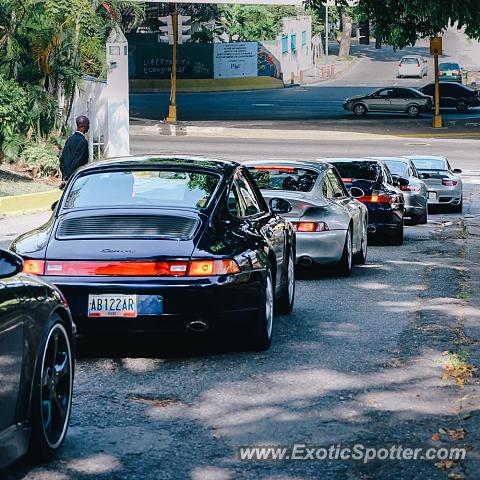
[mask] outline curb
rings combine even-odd
[[[263,90],[284,88],[284,84],[282,80],[270,77],[251,77],[247,78],[211,79],[181,79],[177,80],[177,93],[212,92],[235,91]],[[163,80],[133,79],[129,81],[130,89],[130,93],[161,93],[170,92],[170,80]]]
[[[15,215],[39,212],[49,210],[54,202],[60,199],[62,193],[60,189],[50,191],[13,196],[3,197],[0,198],[0,215]]]

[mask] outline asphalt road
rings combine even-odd
[[[433,63],[429,59],[429,76],[422,79],[409,78],[405,79],[396,79],[398,62],[404,55],[415,54],[429,57],[429,51],[425,42],[419,42],[417,46],[395,51],[390,47],[384,47],[378,51],[374,46],[352,45],[352,55],[360,59],[353,67],[335,80],[313,85],[288,87],[284,89],[251,91],[203,93],[182,93],[177,95],[177,112],[179,121],[285,120],[314,120],[351,118],[353,114],[342,109],[344,99],[349,96],[365,94],[378,87],[397,85],[402,86],[420,87],[433,81]],[[161,120],[165,118],[168,111],[169,93],[130,94],[130,116],[136,119]],[[472,62],[476,61],[476,52],[470,52],[459,34],[451,33],[446,38],[445,43],[448,53],[441,60],[457,59],[460,54],[464,66],[468,64],[468,59],[473,58]],[[480,109],[476,108],[465,114],[459,114],[454,110],[444,109],[445,119],[452,120],[473,117],[480,118]],[[404,114],[388,115],[383,118],[405,118]],[[430,113],[421,115],[429,118]]]
[[[216,339],[129,338],[120,340],[114,334],[93,344],[81,345],[76,374],[73,412],[70,430],[59,458],[46,466],[34,467],[20,463],[6,473],[6,480],[107,480],[184,480],[264,479],[273,480],[334,479],[445,479],[447,474],[434,466],[434,461],[399,462],[377,461],[366,464],[344,461],[241,461],[236,457],[239,446],[307,444],[321,446],[342,445],[434,447],[430,438],[438,428],[459,423],[454,408],[459,395],[454,386],[444,386],[439,365],[442,350],[448,349],[463,314],[458,295],[462,280],[458,226],[459,215],[432,215],[428,225],[407,228],[403,247],[370,247],[368,264],[355,268],[351,278],[340,278],[328,273],[299,277],[294,314],[276,318],[274,344],[267,353],[242,353],[234,343]],[[172,139],[143,137],[131,139],[134,151],[167,150],[243,159],[256,154],[277,158],[300,158],[319,154],[342,155],[347,152],[385,154],[432,151],[449,153],[453,166],[466,169],[466,217],[480,216],[478,150],[477,142],[435,140],[431,145],[407,146],[403,141],[336,142],[298,143],[182,138]]]

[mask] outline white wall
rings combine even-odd
[[[85,77],[80,84],[75,97],[69,122],[73,132],[76,129],[75,120],[78,116],[83,115],[87,116],[90,121],[90,131],[89,135],[90,153],[90,158],[92,160],[94,144],[106,144],[108,140],[108,103],[106,87],[107,85],[106,81],[96,79],[92,77]]]
[[[284,19],[282,31],[277,38],[280,45],[280,55],[279,59],[282,67],[284,82],[288,84],[293,73],[294,81],[298,81],[302,71],[312,68],[313,64],[311,49],[311,36],[312,29],[310,16],[301,16]],[[282,36],[288,35],[288,53],[282,53]],[[296,35],[296,50],[292,50],[291,40],[293,35]],[[302,45],[302,32],[306,32],[306,45]]]

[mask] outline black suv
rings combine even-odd
[[[476,107],[480,106],[480,91],[473,89],[461,84],[449,82],[440,82],[440,107],[452,108],[456,108],[458,111],[463,112],[467,111],[471,107]],[[419,89],[422,92],[427,95],[434,96],[434,88],[435,84],[431,83]]]

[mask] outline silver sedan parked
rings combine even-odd
[[[298,265],[305,267],[315,264],[336,264],[338,273],[345,275],[350,275],[353,263],[365,263],[367,255],[367,243],[368,209],[347,191],[335,167],[327,163],[312,161],[286,161],[253,161],[246,164],[266,199],[277,197],[287,200],[292,206],[291,211],[283,216],[292,222],[296,230],[296,260]],[[351,194],[363,195],[362,190],[353,188]]]
[[[418,90],[413,88],[395,87],[388,87],[379,89],[369,94],[350,97],[344,101],[343,108],[351,111],[358,116],[371,112],[393,113],[395,112],[406,113],[413,118],[417,117],[421,111],[430,111],[432,107],[433,103],[432,97],[426,95]]]
[[[428,190],[428,205],[444,208],[457,213],[461,213],[463,208],[463,186],[461,176],[462,170],[458,169],[452,169],[447,159],[442,156],[411,156],[405,157],[412,160],[418,172],[429,174],[430,178],[425,180]]]
[[[425,180],[431,177],[428,173],[419,173],[416,169],[414,163],[409,158],[399,157],[371,157],[383,161],[390,171],[394,180],[401,178],[408,180],[408,185],[403,185],[399,187],[403,193],[405,204],[405,217],[409,217],[412,224],[426,224],[428,220],[428,192]]]

